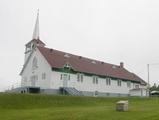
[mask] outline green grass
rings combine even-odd
[[[65,96],[57,96],[49,95],[17,94],[2,94],[1,92],[0,97],[0,120],[159,120],[159,98],[112,98],[92,97],[87,97]],[[115,103],[119,100],[129,100],[129,111],[125,112],[117,112],[115,109]]]

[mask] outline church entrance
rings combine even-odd
[[[68,85],[69,75],[67,74],[63,74],[63,87],[68,87]]]
[[[38,79],[38,76],[37,75],[33,75],[32,77],[31,75],[31,86],[34,87],[36,86],[36,83]]]

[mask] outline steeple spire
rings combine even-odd
[[[39,39],[39,8],[37,12],[37,17],[34,29],[33,34],[33,39]]]

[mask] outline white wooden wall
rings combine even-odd
[[[23,73],[22,74],[21,86],[23,87],[24,86],[31,86],[31,76],[37,75],[38,76],[38,80],[36,81],[36,85],[34,86],[44,88],[50,88],[51,73],[52,71],[50,66],[43,56],[42,55],[38,49],[35,50],[37,51],[34,51],[28,63],[25,68]],[[37,65],[38,63],[38,67],[34,70],[32,70],[32,62],[34,57],[36,57],[38,62]],[[46,79],[44,80],[42,80],[42,74],[45,73],[46,73]],[[26,79],[27,77],[27,81]]]
[[[90,91],[92,92],[96,91],[101,92],[118,93],[125,94],[129,94],[129,90],[135,88],[136,83],[131,83],[131,87],[129,87],[127,86],[127,82],[122,81],[122,85],[120,86],[117,85],[117,80],[111,80],[111,85],[106,85],[106,79],[102,78],[98,78],[98,84],[93,84],[93,80],[92,76],[84,76],[83,78],[83,82],[78,82],[77,79],[77,74],[69,74],[70,76],[70,80],[68,80],[68,87],[74,87],[78,90],[83,91]],[[63,80],[60,79],[61,75],[62,74],[66,74],[68,73],[64,73],[53,71],[51,77],[51,88],[58,89],[58,88],[63,86]]]

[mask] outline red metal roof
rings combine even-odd
[[[42,54],[51,66],[51,67],[56,68],[63,68],[65,64],[69,64],[71,66],[74,71],[80,72],[93,74],[102,76],[106,76],[123,79],[139,82],[142,84],[146,84],[146,82],[139,77],[133,73],[130,72],[124,68],[117,65],[115,65],[107,63],[100,61],[95,60],[84,57],[79,56],[68,53],[67,53],[60,51],[44,47],[41,47],[39,46],[37,47]]]

